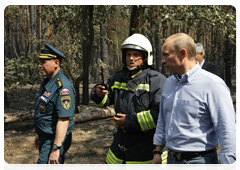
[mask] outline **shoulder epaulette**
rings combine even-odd
[[[58,78],[56,81],[56,83],[58,87],[58,89],[62,88],[63,86],[63,84],[61,78]]]

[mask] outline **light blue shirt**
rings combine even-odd
[[[221,152],[219,152],[219,156],[221,164],[234,163],[236,158],[236,134],[235,113],[230,93],[230,91],[225,83],[222,79],[215,75],[202,69],[197,62],[195,67],[191,69],[188,73],[184,74],[181,79],[174,75],[167,79],[163,91],[160,106],[160,111],[155,134],[154,137],[154,145],[162,145],[166,144],[169,149],[178,152],[196,152],[207,151],[215,148],[220,141],[221,147]]]

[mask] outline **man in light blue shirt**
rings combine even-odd
[[[168,71],[175,73],[174,75],[167,79],[163,90],[160,107],[160,111],[156,131],[154,137],[154,145],[156,145],[155,151],[162,151],[165,144],[169,149],[167,164],[183,164],[188,163],[192,164],[209,163],[211,164],[218,163],[218,156],[219,154],[220,163],[225,164],[234,163],[236,159],[236,134],[235,113],[229,89],[222,79],[215,75],[202,69],[195,60],[196,52],[196,48],[193,39],[186,34],[182,33],[171,35],[165,42],[162,49],[163,57],[162,62],[167,67]],[[154,154],[153,163],[160,163],[162,162],[160,154]],[[221,147],[221,152],[217,153],[215,148],[220,141]]]

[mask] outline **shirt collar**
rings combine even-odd
[[[181,80],[178,75],[178,74],[175,73],[174,75],[176,79],[176,82],[180,82],[179,81],[182,83],[186,81],[189,83],[194,79],[196,73],[200,68],[201,70],[201,68],[198,62],[197,63],[191,70],[190,70],[185,74],[183,74]]]

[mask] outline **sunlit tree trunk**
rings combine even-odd
[[[100,27],[101,43],[101,58],[102,62],[106,64],[108,66],[105,68],[103,68],[104,72],[104,80],[106,80],[106,82],[109,76],[109,61],[108,50],[108,46],[106,40],[107,35],[106,24],[107,20],[106,19],[105,23],[101,23]]]

